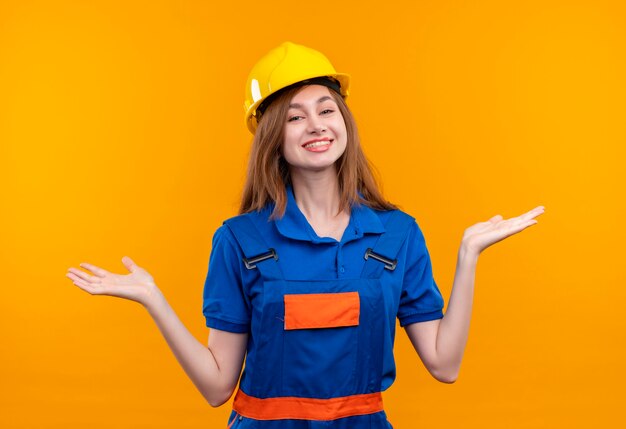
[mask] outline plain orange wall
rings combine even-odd
[[[151,273],[185,324],[202,343],[207,339],[201,299],[213,231],[236,211],[251,136],[243,125],[243,94],[248,70],[266,51],[289,39],[325,52],[338,70],[352,75],[351,106],[356,116],[365,150],[380,172],[386,196],[417,218],[426,236],[436,278],[447,304],[463,229],[500,213],[507,219],[541,204],[547,208],[537,225],[486,250],[479,260],[471,332],[459,380],[453,385],[440,384],[428,375],[401,329],[396,340],[398,380],[384,395],[386,411],[395,428],[589,428],[623,422],[624,350],[624,228],[626,56],[626,8],[622,1],[411,1],[304,3],[281,1],[184,2],[172,1],[10,1],[0,2],[0,260],[2,275],[0,310],[0,428],[224,428],[230,404],[212,410],[185,375],[142,306],[110,297],[91,297],[65,278],[67,268],[86,261],[122,273],[121,257],[128,254]]]

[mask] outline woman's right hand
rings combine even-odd
[[[130,257],[126,256],[122,258],[122,263],[131,273],[124,275],[111,273],[99,267],[86,263],[81,263],[80,267],[90,271],[95,275],[89,274],[75,268],[69,268],[66,276],[72,280],[74,284],[83,290],[93,295],[108,295],[128,299],[138,302],[147,307],[151,300],[157,296],[159,291],[151,275],[144,269],[135,264]]]

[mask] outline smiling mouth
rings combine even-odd
[[[321,148],[327,146],[328,146],[334,141],[332,140],[324,140],[315,142],[311,143],[305,144],[302,147],[305,149],[310,149]]]

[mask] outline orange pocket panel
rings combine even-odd
[[[334,327],[355,326],[359,325],[360,303],[358,292],[346,292],[342,293],[304,294],[284,295],[285,313],[285,330],[316,328],[325,328]]]

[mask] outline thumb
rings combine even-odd
[[[122,262],[124,265],[131,273],[135,271],[138,267],[135,263],[130,257],[126,256],[125,256],[122,258]]]
[[[489,219],[489,222],[496,222],[501,220],[504,218],[500,215],[497,215]]]

